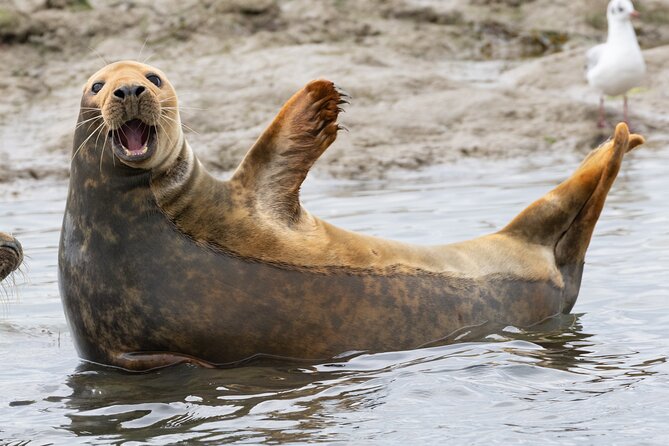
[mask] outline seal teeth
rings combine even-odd
[[[123,149],[126,155],[130,157],[130,156],[134,156],[143,155],[147,153],[148,149],[148,145],[145,145],[141,150],[137,150],[133,151],[130,150],[125,147],[123,147]]]

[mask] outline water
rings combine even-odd
[[[56,277],[57,242],[66,189],[65,183],[3,185],[0,221],[22,241],[28,258],[23,274],[15,275],[16,285],[3,300],[0,328],[0,444],[173,444],[177,443],[300,444],[312,443],[375,444],[667,444],[669,440],[669,308],[666,275],[669,265],[669,216],[665,192],[669,187],[669,149],[640,150],[627,159],[607,203],[590,248],[580,297],[572,314],[527,330],[509,327],[478,340],[419,350],[362,355],[337,364],[266,364],[226,370],[204,370],[186,365],[147,374],[129,374],[86,364],[78,360],[60,305]],[[448,242],[469,238],[496,229],[563,178],[578,164],[578,156],[553,154],[531,159],[469,160],[416,173],[394,172],[385,180],[365,182],[309,178],[302,199],[311,211],[338,225],[368,233],[419,243]]]

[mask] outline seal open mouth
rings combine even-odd
[[[109,131],[109,135],[112,140],[113,149],[116,155],[120,158],[127,161],[140,161],[149,158],[155,150],[156,142],[156,130],[155,126],[151,126],[138,119],[133,119],[126,122],[117,129]]]

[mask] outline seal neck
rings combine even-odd
[[[184,151],[190,151],[192,153],[182,131],[179,131],[175,142],[165,149],[166,156],[156,165],[151,168],[152,176],[155,176],[163,174],[173,168]]]
[[[192,178],[200,168],[199,163],[187,141],[183,138],[179,151],[174,150],[175,155],[172,158],[172,162],[159,169],[153,169],[151,177],[151,188],[159,203],[172,199],[173,195],[180,194]]]

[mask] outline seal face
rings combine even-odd
[[[8,275],[14,271],[21,265],[23,258],[23,253],[21,244],[13,237],[0,231],[0,281],[4,280]]]
[[[84,125],[84,130],[91,138],[95,137],[95,146],[99,144],[104,152],[108,145],[114,157],[129,166],[136,168],[156,168],[162,163],[170,163],[174,161],[168,156],[174,152],[169,146],[181,144],[182,135],[177,110],[177,100],[176,93],[164,74],[159,70],[134,62],[123,62],[109,65],[92,76],[84,87],[78,128]],[[75,148],[75,156],[89,141],[84,139],[82,144]]]
[[[80,355],[87,360],[133,370],[145,370],[186,361],[206,366],[233,365],[260,354],[323,361],[347,351],[411,349],[439,341],[464,328],[488,323],[527,326],[571,309],[578,295],[585,254],[597,219],[626,152],[644,142],[639,135],[630,135],[624,123],[617,127],[614,139],[593,151],[571,177],[523,211],[508,225],[496,233],[456,244],[424,247],[371,237],[339,229],[310,214],[299,202],[299,189],[312,165],[336,138],[338,113],[348,97],[327,80],[312,81],[290,98],[250,150],[230,179],[222,182],[205,172],[182,134],[175,91],[162,71],[136,62],[118,62],[93,75],[85,86],[75,138],[70,184],[59,252],[59,282],[65,310]]]

